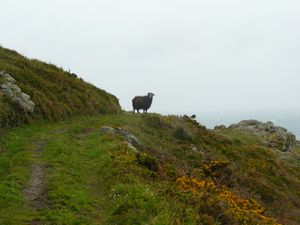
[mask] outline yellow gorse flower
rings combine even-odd
[[[194,178],[182,177],[177,179],[178,187],[180,190],[190,192],[194,194],[200,194],[205,192],[214,194],[220,200],[226,202],[229,207],[228,211],[231,211],[236,219],[242,224],[249,224],[272,225],[279,225],[275,220],[275,219],[264,215],[265,209],[257,202],[253,198],[248,199],[244,199],[240,198],[236,195],[230,191],[225,188],[218,189],[213,181],[208,181],[203,179],[201,180]]]

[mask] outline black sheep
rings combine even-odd
[[[149,92],[147,96],[138,96],[134,97],[132,101],[133,110],[134,114],[136,109],[139,114],[139,110],[142,109],[143,111],[143,113],[147,113],[147,111],[150,107],[152,103],[152,101],[154,94]]]

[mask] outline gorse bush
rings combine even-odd
[[[84,115],[92,115],[121,112],[118,100],[116,97],[76,77],[75,75],[53,65],[36,60],[31,60],[21,55],[14,51],[0,47],[0,71],[4,71],[11,75],[16,80],[16,84],[26,93],[30,95],[31,99],[35,104],[35,109],[33,113],[29,113],[21,110],[14,102],[0,94],[0,123],[1,127],[5,127],[12,126],[24,123],[28,123],[33,120],[47,120],[56,121],[65,119],[73,116]]]
[[[170,125],[163,120],[159,115],[154,115],[156,114],[152,115],[148,114],[149,115],[143,115],[143,118],[145,122],[145,125],[152,128],[157,129],[161,129],[170,127]]]
[[[36,105],[34,113],[23,112],[17,104],[0,93],[0,119],[1,127],[5,127],[32,122],[31,125],[5,131],[0,141],[0,224],[80,224],[137,225],[141,224],[192,225],[197,224],[201,225],[274,224],[280,223],[293,225],[300,224],[299,215],[300,168],[299,163],[300,147],[283,155],[264,145],[261,139],[241,132],[228,129],[213,131],[208,129],[186,116],[161,116],[157,114],[139,115],[125,112],[121,113],[118,101],[115,97],[77,78],[76,74],[69,73],[53,65],[34,60],[30,60],[10,50],[0,48],[0,68],[13,76],[23,92],[28,93]],[[47,170],[45,175],[50,206],[40,210],[34,208],[23,199],[23,190],[29,180],[33,163],[45,163]],[[99,134],[99,128],[103,126],[121,128],[138,138],[139,145],[135,150],[119,135]],[[40,158],[35,157],[40,143],[44,143]],[[83,116],[57,123],[51,122],[79,115]],[[34,122],[42,120],[51,121],[47,123]]]
[[[181,126],[177,128],[176,128],[173,134],[175,138],[182,141],[186,141],[191,142],[192,140],[192,136],[189,131],[185,128]]]
[[[264,215],[265,209],[258,203],[252,198],[246,199],[239,198],[239,197],[224,187],[219,189],[214,182],[206,180],[199,180],[194,178],[182,177],[177,179],[178,187],[181,191],[193,193],[190,198],[200,202],[201,202],[211,208],[211,214],[219,214],[217,221],[222,224],[246,224],[277,225],[276,221],[272,218]],[[207,219],[209,217],[207,214],[201,215],[201,212],[198,218],[206,218],[206,224],[212,224],[207,221],[215,221],[213,218]],[[199,204],[198,207],[202,207]],[[212,211],[216,211],[215,213]]]
[[[213,160],[215,161],[211,161],[208,163],[204,163],[202,167],[203,167],[203,171],[206,176],[213,177],[213,178],[215,177],[219,178],[221,176],[225,173],[228,172],[228,164],[230,163],[221,161]]]
[[[139,164],[144,166],[150,170],[155,171],[153,172],[157,172],[159,169],[159,164],[156,158],[147,154],[148,153],[138,153],[137,156],[137,161]]]
[[[274,150],[259,146],[259,139],[255,142],[239,133],[241,143],[229,142],[236,134],[227,135],[204,129],[178,117],[162,117],[159,119],[174,126],[165,126],[159,129],[146,125],[147,116],[128,113],[76,118],[59,123],[35,124],[12,130],[6,134],[0,143],[0,190],[0,224],[28,224],[38,218],[42,224],[78,224],[137,225],[141,224],[184,225],[232,225],[247,224],[251,225],[280,224],[299,225],[298,213],[299,199],[299,159],[300,150],[298,146],[298,154],[278,158]],[[47,181],[50,207],[40,210],[35,210],[23,201],[22,191],[28,180],[32,164],[37,160],[31,153],[41,141],[45,143],[43,153],[48,170]],[[140,145],[137,151],[133,149],[119,135],[99,134],[99,127],[105,126],[123,128],[139,139]],[[181,125],[187,128],[193,135],[192,143],[174,138],[174,130]]]

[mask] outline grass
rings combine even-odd
[[[272,216],[282,223],[297,224],[297,210],[300,198],[299,187],[300,164],[292,159],[295,155],[280,157],[273,150],[265,148],[251,137],[244,134],[234,134],[227,131],[223,134],[209,131],[191,120],[173,116],[165,117],[156,114],[142,115],[134,115],[127,113],[113,115],[105,115],[98,117],[81,117],[63,122],[44,124],[35,123],[29,126],[12,129],[3,136],[0,146],[0,224],[29,224],[33,221],[39,221],[43,224],[116,224],[124,225],[153,224],[222,224],[238,224],[238,221],[254,221],[259,218],[263,221],[272,221],[268,217]],[[23,189],[27,185],[31,171],[31,165],[40,161],[47,165],[47,195],[49,202],[47,208],[37,209],[31,206],[23,199]],[[99,129],[103,125],[126,128],[142,142],[138,153],[129,148],[122,138],[105,134],[100,134]],[[179,127],[184,127],[184,131],[190,135],[192,139],[179,138],[173,137]],[[33,153],[37,142],[44,142],[41,158],[35,158]],[[198,186],[200,191],[192,191],[199,185],[204,185],[208,181],[214,189],[208,189],[204,186]],[[255,203],[249,199],[256,199],[257,214],[252,212],[250,206]],[[244,210],[239,214],[231,213],[237,210]],[[262,207],[266,209],[264,214],[260,214]],[[178,178],[185,183],[177,183]],[[248,208],[242,209],[244,203]],[[190,181],[193,186],[189,187]],[[265,222],[259,224],[270,224]]]
[[[120,106],[117,98],[103,90],[97,88],[91,84],[85,82],[75,74],[68,72],[51,64],[46,63],[33,59],[29,59],[21,55],[14,51],[0,47],[0,71],[5,71],[16,79],[16,83],[25,93],[29,94],[36,106],[34,113],[23,112],[18,105],[0,94],[0,128],[30,123],[35,120],[57,121],[80,115],[94,115],[120,112]],[[4,81],[0,79],[0,84]]]
[[[156,114],[140,115],[122,112],[116,97],[85,82],[76,75],[50,64],[21,56],[17,52],[0,47],[0,71],[4,70],[13,76],[23,91],[29,94],[37,106],[32,114],[21,111],[18,106],[0,93],[0,225],[17,224],[92,224],[123,225],[166,224],[175,225],[254,224],[300,224],[299,216],[300,194],[300,147],[296,146],[293,151],[285,153],[265,147],[261,138],[230,129],[211,131],[187,117],[163,116]],[[24,190],[29,184],[34,165],[44,165],[44,192],[46,207],[37,208],[31,205],[25,197]],[[99,128],[104,125],[127,130],[139,139],[138,152],[134,151],[122,137],[100,133]]]

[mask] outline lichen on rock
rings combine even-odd
[[[29,95],[23,92],[22,91],[19,86],[16,85],[16,80],[9,74],[4,71],[1,71],[0,74],[1,81],[0,90],[3,94],[14,102],[18,104],[24,110],[29,112],[33,112],[35,107],[35,103],[31,100]]]
[[[255,120],[243,120],[236,124],[233,124],[228,128],[240,130],[244,132],[250,133],[264,138],[264,144],[269,147],[278,149],[284,152],[291,150],[295,145],[296,143],[296,139],[295,135],[290,132],[287,131],[287,129],[279,126],[275,126],[272,122],[269,121],[265,123]]]
[[[102,134],[107,133],[105,134],[116,135],[120,136],[125,140],[128,145],[128,147],[136,152],[138,152],[138,150],[140,143],[138,139],[139,138],[137,138],[126,130],[122,128],[116,128],[116,129],[111,127],[105,126],[104,126],[99,129],[100,133]]]

